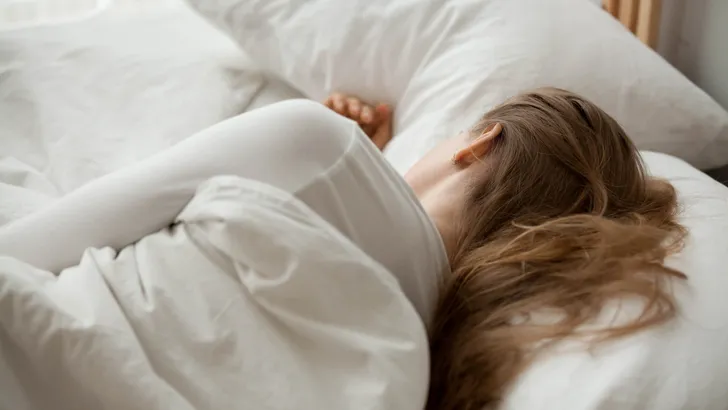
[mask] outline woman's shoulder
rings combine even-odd
[[[447,258],[442,241],[436,228],[405,181],[357,126],[347,149],[336,162],[294,194],[374,259],[388,269],[398,280],[404,292],[426,322],[434,308],[438,285],[444,273],[448,270]]]

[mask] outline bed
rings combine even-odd
[[[33,213],[92,180],[151,156],[227,118],[288,98],[322,99],[332,91],[350,92],[372,101],[386,101],[396,105],[395,139],[384,154],[401,173],[441,138],[464,128],[486,108],[523,89],[547,84],[571,88],[590,97],[621,121],[643,152],[649,171],[672,181],[683,196],[684,219],[692,238],[684,253],[672,262],[678,269],[693,273],[694,290],[678,290],[685,313],[676,326],[628,339],[601,352],[564,351],[536,363],[514,386],[503,409],[651,409],[655,410],[710,409],[728,401],[728,394],[715,381],[728,378],[728,356],[719,353],[728,340],[723,290],[728,284],[722,258],[728,250],[728,190],[698,170],[728,164],[728,114],[656,54],[662,4],[661,0],[604,0],[599,8],[586,0],[384,1],[191,0],[70,0],[0,3],[0,226]],[[214,408],[222,404],[243,407],[231,386],[219,403],[211,400],[188,408]],[[395,401],[382,401],[369,408],[388,408],[383,403],[399,403],[397,408],[417,408]],[[417,326],[403,329],[407,336],[422,337]],[[411,340],[413,358],[427,349]],[[269,408],[285,408],[292,403],[281,401]],[[402,369],[421,370],[419,362]],[[421,387],[406,394],[423,394]],[[407,380],[405,370],[396,376]]]

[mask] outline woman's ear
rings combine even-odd
[[[491,148],[494,140],[499,136],[502,131],[502,125],[499,123],[494,123],[486,127],[486,128],[481,135],[474,139],[465,147],[459,150],[454,154],[452,159],[453,163],[458,164],[470,165],[481,158],[486,155]]]

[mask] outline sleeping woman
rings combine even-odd
[[[644,297],[646,312],[633,321],[610,329],[606,336],[620,336],[662,323],[674,316],[674,303],[662,284],[681,274],[662,265],[665,257],[680,244],[684,231],[676,221],[676,193],[670,184],[646,176],[636,148],[616,121],[588,100],[564,90],[549,88],[518,95],[483,115],[470,129],[441,142],[401,178],[380,153],[392,137],[390,107],[369,105],[356,98],[335,93],[323,104],[301,100],[283,102],[247,113],[212,127],[143,162],[90,183],[40,211],[0,229],[0,254],[10,255],[55,273],[77,262],[86,247],[123,247],[170,224],[204,180],[223,173],[261,181],[291,192],[392,273],[430,331],[432,365],[429,409],[481,408],[498,402],[542,341],[555,340],[573,335],[579,326],[596,317],[608,300],[626,296]],[[562,321],[538,327],[518,319],[545,307],[562,312]]]

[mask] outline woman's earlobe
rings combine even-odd
[[[460,166],[467,162],[467,157],[470,153],[464,149],[458,150],[460,151],[455,152],[451,158],[451,163],[455,166]]]

